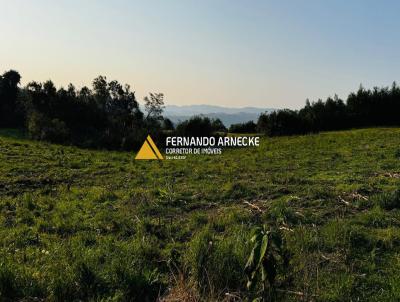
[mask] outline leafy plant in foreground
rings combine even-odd
[[[250,240],[254,245],[245,267],[245,271],[248,280],[247,285],[248,290],[252,291],[257,290],[261,297],[257,298],[256,301],[262,301],[268,294],[271,298],[274,294],[276,285],[276,278],[278,271],[278,266],[284,259],[282,248],[282,239],[280,234],[274,231],[270,230],[265,225],[262,227],[255,228],[253,235]]]

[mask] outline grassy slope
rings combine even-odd
[[[263,139],[260,149],[225,150],[222,156],[199,156],[180,161],[135,161],[132,153],[85,150],[31,141],[15,137],[15,133],[1,131],[0,136],[0,291],[4,297],[48,297],[56,300],[65,295],[69,300],[111,296],[116,301],[122,301],[127,297],[147,297],[151,300],[175,286],[170,295],[182,295],[223,297],[226,291],[238,292],[245,297],[243,267],[249,252],[249,231],[256,225],[277,223],[289,230],[283,231],[291,259],[280,300],[299,298],[288,291],[301,292],[306,300],[336,301],[354,299],[384,301],[400,299],[400,211],[383,205],[382,198],[391,199],[385,193],[394,191],[399,186],[400,170],[400,129],[364,129],[306,136]],[[183,282],[176,282],[173,276],[183,275]],[[248,205],[246,201],[259,207],[262,213]],[[203,268],[208,272],[205,280]]]

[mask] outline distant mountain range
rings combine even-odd
[[[164,110],[164,117],[170,118],[172,122],[176,124],[177,123],[188,119],[193,116],[198,115],[206,116],[213,119],[219,118],[227,128],[232,124],[247,122],[251,120],[256,122],[258,118],[261,113],[273,111],[275,109],[269,108],[264,108],[248,107],[238,108],[217,106],[207,105],[189,105],[185,106],[167,105]]]

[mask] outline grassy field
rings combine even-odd
[[[396,191],[400,183],[400,129],[365,129],[294,137],[264,138],[259,148],[225,150],[221,156],[189,156],[187,160],[134,161],[134,153],[86,150],[31,141],[20,137],[17,131],[0,131],[0,301],[152,301],[159,299],[166,301],[236,301],[253,299],[262,295],[259,286],[252,290],[247,289],[244,268],[252,248],[250,238],[255,227],[264,225],[280,235],[285,255],[276,263],[277,273],[274,289],[269,289],[267,299],[281,301],[398,301],[400,296],[400,194]]]

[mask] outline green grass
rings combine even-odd
[[[153,301],[159,297],[170,299],[222,300],[231,297],[249,298],[257,295],[246,290],[246,279],[243,269],[250,252],[250,234],[254,227],[264,224],[280,229],[290,261],[278,270],[276,301],[312,300],[321,301],[394,301],[400,298],[400,195],[397,191],[400,183],[400,128],[381,128],[327,133],[295,137],[263,138],[260,148],[226,149],[221,156],[189,156],[186,160],[136,161],[132,152],[95,151],[31,141],[12,130],[0,130],[0,300],[93,301]]]

